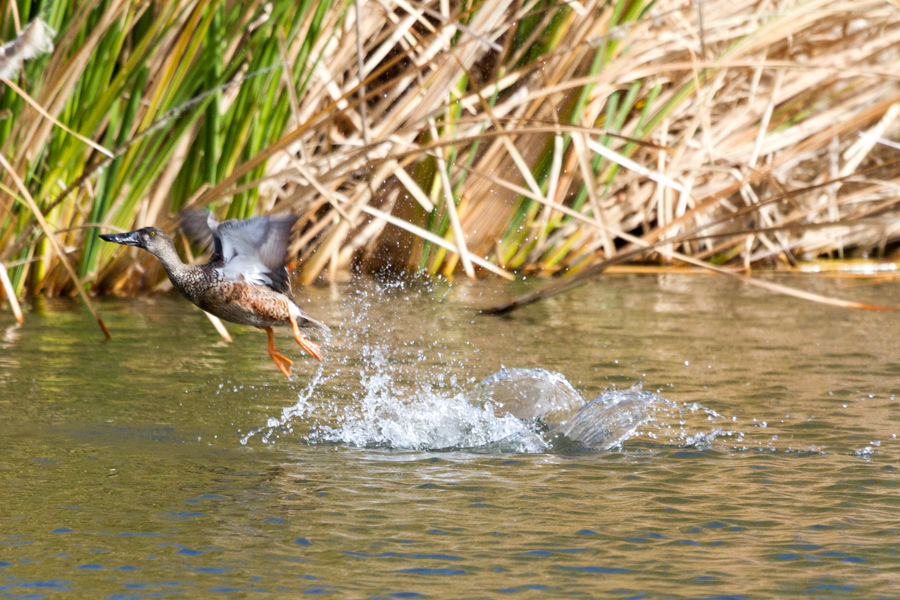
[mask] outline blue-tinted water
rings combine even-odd
[[[900,418],[900,325],[895,315],[840,310],[772,296],[715,277],[614,277],[506,318],[478,316],[473,309],[514,292],[491,284],[379,289],[372,283],[307,289],[311,314],[336,326],[322,364],[304,359],[286,332],[279,335],[278,346],[295,361],[296,380],[286,382],[266,354],[263,332],[230,326],[235,343],[222,343],[201,313],[176,297],[99,303],[114,338],[104,345],[92,320],[74,302],[35,300],[22,328],[0,312],[0,597],[292,597],[307,593],[366,598],[598,597],[627,598],[893,597],[900,572],[897,515]],[[817,292],[885,304],[893,303],[895,286],[792,280]]]

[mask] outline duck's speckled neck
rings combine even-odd
[[[163,239],[159,239],[152,247],[145,248],[157,257],[161,262],[170,278],[174,280],[174,275],[179,275],[189,266],[184,264],[178,255],[173,242],[167,235]]]
[[[211,279],[209,274],[202,266],[189,265],[182,262],[175,248],[174,242],[167,236],[156,236],[156,243],[146,249],[157,257],[165,269],[173,287],[185,297],[195,304],[200,305],[202,296],[214,283]]]

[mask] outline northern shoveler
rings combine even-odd
[[[285,262],[290,232],[298,217],[292,215],[259,217],[245,220],[231,220],[219,223],[209,214],[205,224],[214,242],[214,250],[208,264],[195,266],[184,264],[177,253],[172,239],[161,229],[149,227],[126,233],[99,235],[105,241],[144,248],[159,259],[174,287],[186,298],[204,310],[227,321],[265,329],[268,335],[268,353],[283,374],[290,378],[292,361],[275,348],[273,326],[291,327],[296,341],[310,355],[322,361],[322,355],[318,347],[306,338],[301,329],[325,332],[329,328],[308,316],[294,301]],[[186,220],[196,232],[198,227],[196,214]]]

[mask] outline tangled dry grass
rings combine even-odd
[[[884,254],[898,241],[898,150],[885,144],[900,137],[900,15],[897,3],[869,0],[545,1],[414,2],[407,0],[360,0],[346,4],[193,0],[163,3],[95,2],[83,4],[51,0],[37,5],[59,33],[52,55],[27,62],[20,86],[0,87],[0,137],[5,166],[0,189],[0,262],[6,263],[14,292],[69,294],[86,289],[124,293],[166,287],[164,276],[152,263],[95,242],[98,230],[127,230],[151,224],[171,229],[177,210],[208,206],[224,219],[294,209],[302,214],[294,247],[299,281],[306,283],[356,270],[435,275],[570,274],[614,257],[682,262],[731,270],[813,257]],[[7,9],[0,31],[13,35],[23,17]],[[62,124],[94,144],[64,132]]]

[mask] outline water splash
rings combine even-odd
[[[270,418],[265,426],[246,435],[241,441],[245,444],[256,434],[267,444],[300,424],[307,428],[301,439],[310,444],[336,443],[355,447],[412,450],[463,450],[488,453],[527,453],[608,450],[620,448],[632,440],[648,440],[652,443],[706,448],[719,437],[743,434],[718,428],[702,429],[689,426],[685,416],[718,414],[696,404],[684,408],[656,394],[643,391],[640,382],[628,390],[608,390],[588,403],[562,374],[540,369],[505,369],[479,382],[470,392],[448,393],[424,385],[411,393],[387,371],[361,372],[362,392],[357,401],[349,405],[335,402],[316,402],[312,400],[323,380],[320,370],[300,395],[297,404],[282,410],[281,418]],[[369,348],[374,363],[386,362],[386,356]]]
[[[308,385],[301,393],[297,403],[289,407],[282,408],[281,418],[268,417],[266,426],[252,431],[241,438],[240,443],[245,446],[253,436],[263,432],[262,442],[269,444],[272,440],[272,435],[279,430],[292,432],[294,420],[301,420],[315,410],[316,406],[309,401],[323,379],[323,369],[321,365]]]
[[[360,291],[357,300],[341,305],[346,313],[330,321],[339,324],[328,354],[334,372],[326,379],[320,369],[302,391],[296,404],[281,411],[281,416],[268,418],[266,425],[242,437],[245,444],[256,435],[266,444],[285,436],[312,444],[339,444],[357,447],[420,451],[451,450],[534,453],[608,450],[641,444],[709,447],[720,436],[736,436],[741,440],[743,434],[714,426],[724,416],[695,403],[681,407],[655,393],[643,391],[640,384],[625,390],[609,390],[588,402],[563,374],[542,369],[504,369],[480,381],[472,377],[471,357],[477,357],[477,348],[461,353],[446,350],[460,342],[449,343],[443,336],[454,333],[404,318],[403,302],[416,302],[402,285]],[[373,298],[381,305],[390,303],[398,309],[380,316],[380,320],[369,314]],[[433,310],[443,310],[439,302],[430,305]]]
[[[528,420],[541,419],[545,424],[552,425],[564,424],[568,418],[585,405],[585,399],[562,374],[542,369],[504,369],[499,372],[481,381],[468,396],[470,402],[480,407],[491,408],[497,413],[511,415],[519,419]]]
[[[338,417],[335,425],[321,425],[311,431],[307,438],[310,443],[339,443],[359,447],[378,447],[411,450],[476,449],[493,445],[511,452],[541,452],[549,446],[532,429],[528,423],[512,415],[497,415],[491,410],[472,403],[464,393],[451,394],[436,390],[429,384],[410,391],[397,383],[387,370],[378,370],[372,374],[363,374],[361,382],[364,391],[358,405],[346,408]],[[386,368],[386,356],[377,349],[369,349],[372,362]]]
[[[564,423],[557,429],[558,433],[568,438],[579,442],[590,448],[608,450],[619,446],[637,434],[642,427],[646,429],[647,437],[657,441],[662,433],[671,441],[685,440],[685,422],[677,405],[656,394],[642,391],[642,384],[638,383],[628,390],[609,390],[580,409],[568,422]]]

